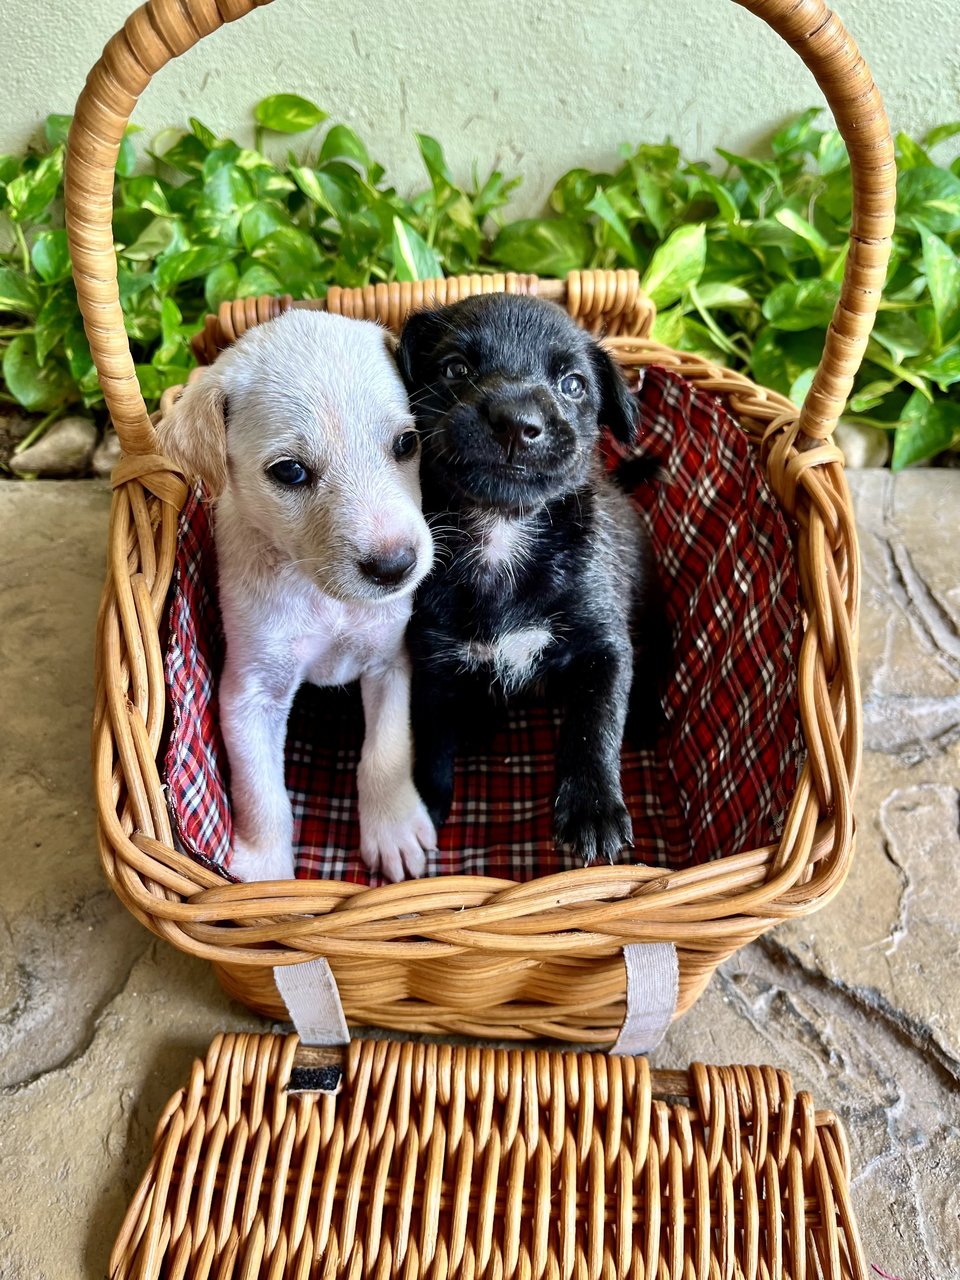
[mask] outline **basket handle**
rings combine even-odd
[[[81,92],[69,138],[65,185],[66,225],[79,304],[105,400],[125,453],[149,454],[156,451],[156,437],[137,380],[119,300],[112,223],[114,174],[120,143],[138,99],[157,71],[227,22],[233,21],[273,0],[147,0],[108,43]],[[895,168],[889,128],[877,89],[852,38],[822,0],[734,0],[765,21],[792,46],[810,68],[823,91],[851,155],[853,211],[849,253],[840,296],[827,336],[824,351],[800,416],[800,430],[813,440],[829,437],[845,403],[876,313],[890,250],[895,191]]]

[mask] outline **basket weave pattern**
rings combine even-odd
[[[633,273],[577,272],[563,283],[527,277],[484,277],[330,292],[328,309],[398,324],[410,308],[490,288],[552,296],[599,333],[627,371],[662,364],[722,399],[758,449],[770,486],[793,529],[806,623],[799,667],[799,699],[807,759],[778,843],[668,874],[646,867],[593,867],[526,883],[455,876],[372,889],[336,882],[233,886],[175,851],[157,766],[166,700],[159,627],[171,575],[186,483],[161,454],[136,379],[118,299],[111,222],[113,172],[120,140],[138,96],[157,70],[216,28],[257,8],[255,0],[150,0],[108,45],[77,106],[67,164],[67,221],[78,295],[105,396],[126,453],[114,475],[108,577],[100,610],[93,751],[101,857],[108,881],[137,918],[178,947],[213,961],[232,994],[274,1016],[284,1013],[272,979],[272,966],[328,956],[350,1019],[418,1030],[610,1039],[623,1018],[625,985],[621,949],[626,942],[673,941],[680,961],[680,1012],[693,1003],[719,962],[779,920],[812,911],[838,891],[847,874],[853,839],[852,801],[861,755],[861,714],[856,668],[859,586],[857,545],[841,453],[830,439],[872,326],[889,252],[895,176],[889,130],[876,90],[852,40],[820,0],[739,0],[790,42],[815,73],[850,149],[855,196],[850,249],[842,289],[821,362],[803,408],[699,357],[666,349],[648,337],[652,312]],[[269,316],[282,302],[228,307],[229,330]],[[209,354],[231,338],[221,319],[203,335]]]
[[[157,1276],[384,1277],[470,1277],[638,1280],[825,1276],[830,1280],[865,1280],[866,1270],[848,1195],[849,1165],[844,1133],[832,1113],[816,1111],[810,1094],[794,1092],[789,1075],[771,1068],[694,1066],[687,1072],[651,1073],[645,1059],[357,1041],[347,1050],[343,1091],[339,1096],[285,1092],[297,1059],[297,1038],[219,1036],[184,1088],[170,1099],[156,1130],[153,1155],[122,1226],[110,1262],[110,1280],[146,1280]]]

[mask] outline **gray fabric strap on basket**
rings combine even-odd
[[[312,960],[292,965],[275,966],[273,971],[275,983],[302,1044],[316,1046],[348,1045],[350,1038],[335,978],[326,959],[319,957]]]
[[[611,1055],[637,1055],[647,1053],[660,1043],[673,1017],[677,1004],[679,976],[676,946],[671,943],[626,944],[623,949],[626,974],[627,1008],[619,1037],[610,1050]]]
[[[678,965],[675,945],[668,943],[628,944],[623,948],[626,973],[627,1009],[619,1037],[609,1052],[622,1055],[637,1055],[650,1051],[660,1043],[675,1011],[678,991]],[[310,961],[274,968],[274,980],[302,1043],[306,1045],[335,1046],[349,1043],[349,1034],[336,982],[326,959],[319,957]]]

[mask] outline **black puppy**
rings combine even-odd
[[[643,644],[643,612],[652,576],[648,540],[630,500],[609,478],[597,451],[601,423],[624,445],[635,442],[637,409],[612,359],[556,305],[531,298],[499,294],[475,297],[451,306],[412,314],[402,334],[398,356],[422,439],[423,506],[437,546],[436,567],[419,589],[408,634],[413,666],[412,710],[417,788],[438,826],[450,811],[458,724],[469,718],[464,708],[476,689],[508,697],[542,683],[552,685],[565,711],[558,747],[554,834],[588,863],[599,857],[612,861],[632,839],[631,819],[623,802],[619,762],[633,674],[632,636]]]

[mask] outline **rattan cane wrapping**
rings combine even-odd
[[[669,874],[645,867],[593,867],[518,886],[499,879],[452,877],[371,889],[334,882],[232,886],[174,851],[157,765],[166,699],[158,628],[170,577],[185,482],[156,448],[156,438],[137,383],[118,300],[111,222],[113,174],[120,138],[138,97],[156,70],[220,26],[257,8],[256,0],[150,0],[109,43],[78,104],[67,161],[67,222],[79,299],[105,396],[126,453],[114,476],[108,576],[100,612],[93,749],[101,860],[110,883],[137,918],[178,947],[213,961],[230,992],[260,1010],[281,1015],[271,966],[328,956],[350,1020],[410,1029],[607,1041],[623,1018],[625,984],[621,948],[626,942],[673,941],[680,951],[680,1012],[695,1000],[719,962],[781,919],[811,912],[837,892],[846,877],[853,844],[853,799],[861,753],[861,713],[856,664],[859,587],[857,544],[842,456],[830,437],[861,359],[877,306],[889,252],[895,175],[889,130],[876,89],[853,41],[821,0],[739,0],[792,44],[819,81],[850,150],[855,197],[851,242],[842,291],[817,374],[802,410],[739,375],[658,345],[647,336],[652,313],[633,273],[578,272],[562,283],[527,277],[481,277],[330,292],[325,306],[397,325],[411,307],[491,288],[540,292],[565,304],[572,315],[603,333],[624,366],[667,365],[725,400],[759,450],[771,486],[793,528],[807,622],[801,656],[799,692],[807,761],[779,843]],[[201,336],[208,357],[244,328],[288,302],[233,303]]]
[[[344,1089],[338,1096],[286,1092],[299,1053],[296,1036],[219,1036],[184,1088],[171,1098],[157,1127],[152,1158],[129,1209],[110,1260],[110,1280],[200,1277],[401,1277],[587,1280],[804,1280],[864,1280],[867,1274],[848,1194],[849,1165],[845,1136],[834,1115],[816,1110],[810,1094],[795,1092],[788,1074],[766,1067],[692,1066],[689,1072],[651,1072],[645,1059],[366,1041],[346,1050]]]

